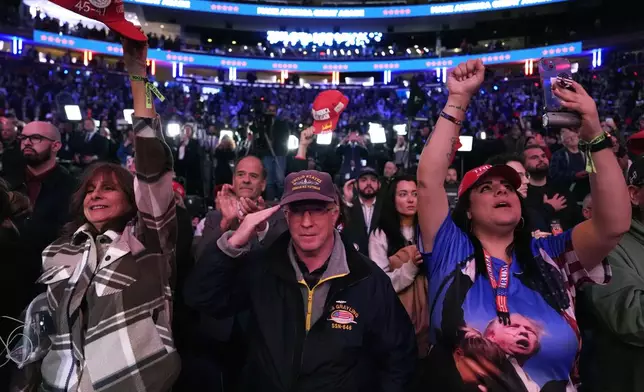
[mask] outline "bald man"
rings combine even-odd
[[[14,189],[26,194],[30,200],[33,211],[31,217],[18,225],[25,248],[25,260],[34,270],[34,282],[40,270],[41,259],[40,255],[44,248],[59,237],[62,226],[70,220],[68,213],[71,197],[76,187],[76,179],[63,167],[57,164],[56,156],[62,145],[60,133],[56,127],[49,122],[35,121],[26,125],[18,138],[24,162],[23,166],[17,169],[13,182]]]
[[[35,176],[39,176],[43,173],[47,172],[56,166],[56,158],[57,152],[62,148],[60,132],[54,125],[48,122],[38,121],[34,121],[25,126],[19,138],[21,143],[21,150],[26,163],[31,173]]]

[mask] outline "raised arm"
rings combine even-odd
[[[216,318],[229,317],[250,306],[249,291],[256,276],[259,272],[257,268],[259,261],[257,253],[252,258],[248,253],[250,249],[250,241],[256,230],[257,226],[269,219],[280,207],[276,206],[247,215],[237,230],[224,233],[217,241],[208,243],[188,278],[184,288],[184,297],[187,305]]]
[[[470,60],[449,71],[447,83],[449,94],[447,102],[443,110],[444,115],[440,116],[428,141],[422,152],[417,172],[418,188],[418,203],[419,223],[422,235],[423,248],[424,252],[432,252],[435,236],[449,211],[447,197],[444,188],[445,175],[450,164],[454,147],[457,143],[461,126],[460,122],[464,119],[471,97],[479,88],[484,78],[484,66],[480,60]]]
[[[176,213],[172,186],[173,170],[172,153],[164,140],[161,123],[153,104],[154,98],[146,85],[146,71],[147,45],[123,39],[124,61],[131,79],[131,87],[134,104],[133,127],[135,134],[134,148],[136,173],[135,184],[135,195],[138,212],[139,223],[137,235],[149,251],[165,253],[174,252],[177,234]]]
[[[296,172],[308,169],[308,163],[307,156],[308,150],[315,137],[313,127],[309,127],[301,132],[299,138],[299,142],[297,154],[294,157],[293,163],[291,169],[292,172]]]
[[[591,270],[599,264],[618,243],[625,232],[629,230],[631,219],[631,211],[630,200],[624,176],[612,148],[612,144],[608,143],[601,148],[597,148],[604,135],[600,123],[595,102],[577,82],[571,81],[574,91],[559,88],[554,84],[554,94],[560,98],[564,107],[577,112],[581,115],[582,123],[579,132],[581,142],[593,145],[598,151],[589,153],[595,170],[589,174],[593,204],[593,218],[574,227],[572,234],[572,241],[574,249],[582,266],[587,270]]]

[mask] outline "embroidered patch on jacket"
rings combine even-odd
[[[359,317],[359,313],[352,307],[346,304],[346,301],[336,301],[336,303],[330,307],[330,315],[328,320],[331,321],[331,325],[332,329],[352,330],[353,327],[352,324],[357,324],[357,320]]]

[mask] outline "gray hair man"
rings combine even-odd
[[[330,174],[312,170],[290,173],[285,180],[285,191],[279,205],[247,215],[235,231],[228,231],[215,243],[209,245],[187,281],[185,298],[189,305],[214,317],[224,317],[245,310],[250,310],[248,369],[252,369],[252,377],[244,377],[242,390],[331,390],[338,392],[361,390],[405,391],[415,371],[417,353],[414,329],[387,276],[380,268],[345,242],[335,228],[339,215],[340,204]],[[268,248],[262,252],[251,251],[250,241],[266,220],[280,209],[284,212],[289,229]]]

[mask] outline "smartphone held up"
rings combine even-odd
[[[578,128],[581,124],[581,118],[578,113],[568,111],[562,107],[560,99],[553,94],[552,88],[555,83],[559,87],[574,90],[570,81],[572,80],[571,63],[565,58],[544,58],[538,61],[539,71],[544,94],[544,108],[545,112],[542,117],[542,123],[545,128]]]

